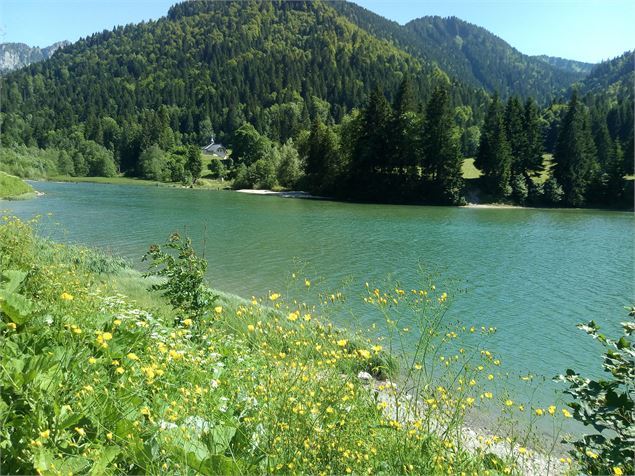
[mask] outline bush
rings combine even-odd
[[[629,309],[630,321],[620,323],[624,334],[618,341],[608,338],[599,332],[600,328],[594,321],[577,326],[593,338],[598,340],[607,350],[604,356],[603,369],[611,376],[606,380],[595,380],[582,377],[570,369],[557,379],[571,384],[566,392],[577,401],[568,404],[573,410],[573,416],[586,426],[591,425],[596,431],[575,442],[572,453],[578,460],[584,473],[591,474],[635,474],[633,451],[635,447],[635,349],[632,342],[632,336],[635,331],[635,306]]]
[[[175,231],[164,245],[170,251],[166,252],[158,245],[152,245],[147,253],[143,256],[143,261],[150,260],[150,272],[145,276],[155,276],[163,279],[163,283],[151,285],[151,290],[160,291],[176,311],[180,310],[188,317],[200,318],[217,297],[213,296],[206,285],[204,276],[207,268],[207,260],[196,256],[189,238],[182,239]]]
[[[143,151],[139,158],[139,172],[141,177],[149,180],[164,181],[169,174],[167,171],[167,162],[164,151],[161,150],[158,145],[154,144],[147,149]]]

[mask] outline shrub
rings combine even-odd
[[[206,286],[204,277],[207,266],[206,259],[196,256],[189,238],[182,239],[180,235],[175,232],[169,238],[163,247],[169,249],[168,253],[158,245],[152,245],[147,253],[143,256],[143,261],[150,260],[150,270],[145,276],[156,276],[164,279],[161,283],[152,285],[150,289],[156,291],[160,291],[174,309],[183,311],[189,317],[201,317],[204,312],[216,299]]]
[[[560,375],[557,379],[570,383],[569,389],[565,391],[577,400],[569,404],[573,411],[573,416],[586,426],[591,425],[597,432],[585,435],[574,443],[575,449],[571,452],[578,460],[584,473],[593,474],[633,474],[635,470],[633,459],[633,448],[635,448],[635,350],[632,343],[632,336],[635,331],[635,306],[629,309],[630,321],[621,323],[624,335],[618,340],[608,338],[599,332],[600,328],[594,321],[577,326],[598,341],[607,349],[604,356],[603,369],[611,376],[606,380],[596,380],[582,377],[569,368],[564,376]]]

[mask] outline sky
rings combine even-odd
[[[631,0],[356,0],[357,3],[374,12],[402,24],[419,17],[428,15],[455,16],[489,30],[526,55],[544,54],[595,63],[612,58],[635,47],[635,1]],[[81,37],[120,25],[158,18],[165,15],[173,0],[0,0],[0,42],[21,42],[33,46],[43,47],[60,40],[76,41]]]

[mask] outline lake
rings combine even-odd
[[[452,294],[451,318],[459,318],[466,325],[495,326],[497,330],[489,347],[503,359],[505,369],[514,379],[529,372],[549,378],[569,368],[597,375],[601,362],[597,344],[574,326],[592,319],[614,332],[619,330],[619,322],[627,317],[623,307],[634,302],[634,217],[633,213],[594,210],[490,209],[356,204],[249,195],[226,191],[210,191],[136,186],[35,182],[34,186],[47,195],[31,201],[2,203],[2,207],[24,217],[53,213],[40,224],[40,232],[56,240],[98,247],[129,259],[141,268],[139,260],[150,244],[163,242],[173,230],[185,231],[209,261],[208,279],[213,287],[248,298],[287,289],[291,273],[296,271],[327,288],[338,289],[346,281],[350,307],[361,315],[360,325],[367,325],[360,301],[365,285],[398,281],[408,290],[420,284],[421,272],[437,274],[439,289],[454,279],[467,292]],[[553,401],[552,391],[563,387],[548,380],[538,388],[537,397]],[[333,316],[339,325],[349,324],[346,312]]]

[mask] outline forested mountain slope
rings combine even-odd
[[[603,62],[595,66],[590,73],[581,83],[581,92],[614,96],[619,98],[632,97],[635,78],[635,51],[628,51],[617,57]]]
[[[566,90],[573,82],[580,80],[585,76],[585,71],[578,72],[552,64],[548,61],[523,54],[487,30],[454,17],[444,18],[433,16],[426,16],[412,21],[403,26],[382,17],[351,2],[332,2],[333,7],[350,20],[379,38],[391,41],[399,47],[424,60],[435,63],[450,75],[468,84],[486,89],[490,93],[497,91],[503,98],[513,95],[524,97],[532,97],[541,103],[547,102],[553,98],[555,93]],[[425,4],[421,3],[421,11],[425,14]]]
[[[363,103],[374,85],[380,82],[389,96],[394,94],[405,73],[411,76],[417,97],[424,102],[436,82],[446,77],[441,70],[358,28],[324,2],[207,2],[195,1],[174,5],[165,18],[95,34],[66,48],[49,60],[10,74],[2,91],[3,143],[24,142],[45,146],[50,131],[66,129],[84,122],[90,129],[100,117],[111,117],[129,133],[136,125],[149,120],[156,131],[167,126],[189,141],[204,141],[211,130],[231,132],[246,120],[250,122],[261,132],[280,141],[292,137],[300,127],[308,128],[309,118],[319,114],[325,121],[339,121],[345,112]],[[452,89],[457,102],[481,104],[486,96],[456,83]]]
[[[537,55],[533,57],[549,64],[561,70],[573,73],[581,73],[587,76],[596,65],[594,63],[590,63],[567,59],[559,57],[554,57],[546,55]]]

